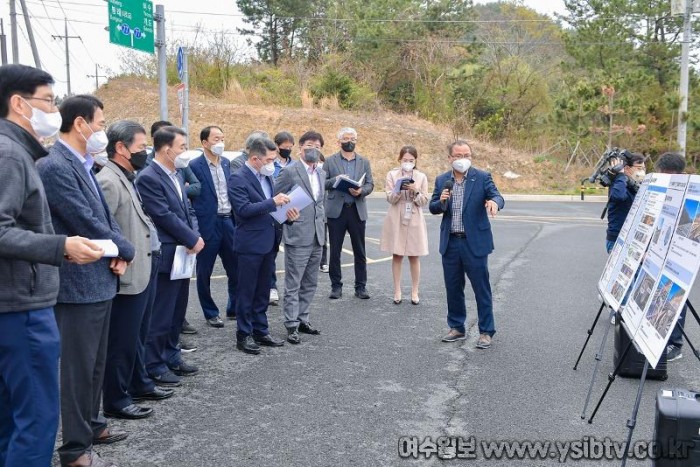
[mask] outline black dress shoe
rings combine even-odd
[[[283,340],[276,339],[269,334],[262,336],[253,336],[254,341],[258,344],[263,346],[278,347],[285,345]]]
[[[260,348],[257,343],[253,340],[252,336],[248,336],[243,340],[237,340],[236,348],[246,353],[256,355],[260,353]]]
[[[136,395],[132,395],[132,399],[134,402],[147,401],[156,401],[166,399],[172,397],[174,393],[174,389],[162,389],[156,386],[153,391]]]
[[[356,289],[355,294],[355,296],[361,299],[369,299],[370,297],[366,289],[362,288],[358,289]]]
[[[199,370],[196,366],[181,362],[179,366],[170,367],[170,369],[175,375],[180,376],[193,376],[197,374]]]
[[[288,330],[288,334],[287,341],[292,344],[299,344],[301,343],[301,339],[299,335],[298,330],[295,328],[291,328],[289,329]]]
[[[181,386],[180,377],[177,376],[170,371],[166,371],[166,372],[160,375],[155,376],[153,375],[149,375],[156,385],[164,387],[177,387]]]
[[[185,321],[183,325],[181,330],[181,334],[197,334],[198,332],[191,324],[186,321]]]
[[[301,322],[298,328],[298,332],[313,335],[319,335],[321,332],[317,329],[313,327],[308,323],[305,323]]]
[[[329,296],[330,299],[340,299],[342,296],[342,289],[340,288],[333,288]]]
[[[143,407],[133,404],[131,404],[119,410],[110,411],[106,410],[104,412],[104,416],[110,418],[116,418],[134,420],[138,419],[142,419],[148,417],[153,414],[153,408]]]
[[[108,428],[105,433],[102,434],[102,436],[93,438],[93,444],[95,445],[116,443],[125,439],[129,436],[127,432],[117,430],[113,428]]]

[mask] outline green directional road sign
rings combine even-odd
[[[108,0],[109,29],[110,39],[110,43],[154,54],[154,41],[155,37],[153,15],[153,5],[151,0]]]

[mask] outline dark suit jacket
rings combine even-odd
[[[189,166],[196,177],[202,184],[200,195],[193,199],[192,204],[198,220],[200,233],[205,241],[213,236],[214,232],[218,209],[218,199],[214,180],[213,180],[206,156],[203,155],[194,159],[190,162]],[[221,164],[227,181],[230,179],[230,161],[224,157],[220,157]]]
[[[263,255],[273,251],[279,231],[276,226],[277,222],[270,214],[276,210],[276,206],[272,198],[265,199],[264,193],[257,178],[245,164],[232,174],[229,180],[229,198],[231,202],[235,218],[236,228],[234,248],[238,254],[258,254]],[[265,177],[270,184],[272,194],[274,192],[274,185],[271,177]]]
[[[49,155],[38,162],[37,167],[45,189],[52,217],[52,222],[56,233],[71,236],[78,235],[91,239],[111,239],[118,247],[120,257],[129,262],[133,260],[135,255],[135,248],[123,235],[116,221],[110,214],[97,181],[92,182],[84,167],[74,154],[59,141],[49,150]],[[117,291],[117,276],[113,274],[109,267],[112,258],[105,258],[89,264],[81,265],[65,262],[60,266],[60,285],[58,302],[80,304],[95,303],[112,299]]]
[[[144,211],[148,214],[155,225],[162,245],[162,255],[159,272],[164,273],[169,272],[172,267],[174,253],[176,245],[183,245],[188,248],[194,247],[200,236],[196,217],[187,197],[181,198],[167,173],[155,162],[141,171],[136,181],[136,185],[143,202]],[[177,176],[182,193],[186,193],[185,187]]]
[[[484,171],[471,167],[465,176],[464,198],[463,202],[462,217],[465,232],[468,245],[473,254],[478,257],[486,256],[494,250],[493,236],[485,205],[486,200],[492,200],[497,203],[499,210],[504,208],[504,200],[495,185],[490,174]],[[436,179],[435,188],[429,206],[430,212],[434,214],[443,214],[440,230],[440,244],[439,248],[440,254],[444,255],[447,248],[452,218],[452,198],[450,198],[444,207],[439,199],[447,180],[455,180],[451,171],[439,175]]]
[[[201,182],[194,174],[189,165],[182,169],[177,169],[177,173],[182,179],[183,183],[187,183],[186,192],[191,201],[195,199],[200,195],[201,189]],[[148,150],[146,165],[150,166],[155,157],[155,152],[151,146]]]

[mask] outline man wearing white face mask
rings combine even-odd
[[[217,126],[208,126],[201,130],[200,137],[203,152],[202,156],[193,159],[189,166],[202,184],[202,189],[199,196],[192,202],[199,224],[199,229],[205,244],[204,249],[198,254],[196,266],[198,296],[207,324],[215,328],[221,328],[225,325],[220,316],[218,308],[211,295],[210,281],[217,255],[220,257],[228,279],[228,301],[225,315],[230,319],[235,319],[235,302],[237,271],[237,263],[233,247],[234,227],[231,204],[228,195],[228,180],[231,173],[229,160],[222,156],[225,147],[223,130]]]
[[[158,296],[152,310],[151,325],[146,342],[146,370],[157,385],[168,387],[180,386],[180,376],[192,376],[198,373],[198,368],[183,362],[178,343],[188,303],[190,279],[171,280],[170,275],[177,246],[184,245],[192,255],[198,253],[204,248],[204,242],[199,233],[197,219],[187,197],[184,185],[176,170],[188,164],[185,154],[187,147],[184,130],[174,127],[163,127],[154,134],[155,159],[151,165],[141,171],[136,181],[136,185],[143,202],[144,211],[150,216],[157,230],[161,246],[161,257],[156,288]]]
[[[93,155],[104,151],[108,141],[104,132],[105,120],[102,103],[93,95],[71,96],[62,103],[60,109],[62,120],[59,138],[46,157],[36,165],[44,184],[56,232],[68,235],[79,235],[92,239],[110,239],[116,244],[118,252],[115,258],[105,258],[88,265],[63,264],[60,269],[60,288],[55,313],[61,337],[61,401],[63,444],[58,450],[62,465],[91,465],[85,462],[93,458],[92,444],[115,442],[125,438],[127,433],[109,429],[106,421],[99,412],[108,341],[108,334],[112,302],[117,291],[118,277],[124,274],[128,263],[134,259],[135,249],[122,233],[116,221],[111,215],[100,188],[91,169],[94,162]]]
[[[453,342],[466,339],[466,311],[464,290],[466,273],[474,292],[477,305],[478,323],[480,335],[476,347],[480,349],[489,349],[495,330],[492,306],[492,294],[489,280],[488,255],[495,249],[488,215],[494,216],[504,205],[504,201],[494,183],[490,174],[471,166],[472,150],[465,140],[458,140],[447,147],[452,170],[437,177],[429,208],[432,214],[442,214],[439,250],[442,256],[443,270],[447,296],[447,321],[450,331],[442,338],[442,342]]]
[[[60,345],[54,310],[59,290],[59,266],[66,261],[84,264],[100,259],[105,251],[82,237],[56,234],[53,228],[45,191],[35,166],[36,161],[46,157],[47,152],[39,142],[40,138],[55,136],[61,125],[61,117],[56,106],[52,88],[53,78],[44,71],[24,65],[8,65],[0,67],[0,152],[3,163],[3,185],[0,191],[0,277],[4,278],[0,286],[0,466],[44,467],[51,464],[59,418],[59,382],[58,369]]]

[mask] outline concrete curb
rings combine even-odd
[[[580,194],[572,195],[549,195],[541,194],[543,195],[531,194],[503,194],[505,201],[540,201],[561,202],[593,202],[598,203],[607,202],[607,196],[595,195],[586,195],[583,201],[580,198]],[[368,196],[371,198],[385,198],[385,193],[375,191]]]

